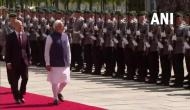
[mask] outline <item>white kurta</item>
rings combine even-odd
[[[48,81],[52,83],[56,83],[54,84],[60,83],[64,83],[62,82],[68,83],[70,80],[70,67],[68,66],[66,67],[51,67],[51,71],[48,71],[47,80]],[[49,36],[47,36],[47,38],[45,48],[45,59],[46,65],[50,65],[50,50],[52,42],[52,38]],[[68,37],[67,35],[63,33],[62,38],[63,41],[64,39],[67,43],[68,41],[67,45],[69,49],[69,55],[70,53],[70,46],[69,42]]]
[[[68,67],[52,67],[50,72],[48,72],[47,82],[48,80],[49,82],[57,84],[58,83],[64,83],[62,82],[67,83],[70,81],[70,68]]]

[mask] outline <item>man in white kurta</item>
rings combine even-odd
[[[68,37],[66,33],[64,33],[64,26],[62,21],[60,20],[56,20],[53,26],[54,28],[54,32],[49,36],[47,36],[45,48],[45,54],[46,69],[48,70],[48,74],[47,79],[52,85],[52,90],[54,99],[53,104],[57,105],[59,101],[57,100],[63,101],[63,97],[61,94],[61,93],[63,89],[70,80],[70,69],[71,57],[70,46]]]

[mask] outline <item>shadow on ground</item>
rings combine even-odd
[[[114,79],[110,77],[105,77],[96,75],[92,75],[86,74],[81,75],[81,73],[72,73],[71,77],[73,78],[71,79],[79,80],[83,80],[87,82],[95,82],[97,84],[106,84],[111,87],[120,88],[129,88],[133,90],[142,90],[146,92],[167,92],[165,93],[169,96],[184,96],[188,98],[186,99],[190,99],[190,90],[187,90],[183,88],[172,88],[168,86],[159,86],[155,84],[147,84],[143,82],[137,82],[130,80]],[[172,93],[176,91],[179,92],[178,94],[174,93]]]
[[[182,88],[173,88],[166,86],[160,86],[153,84],[147,84],[143,82],[137,82],[130,80],[115,79],[110,77],[106,77],[98,75],[82,74],[78,72],[72,72],[71,74],[71,78],[77,80],[84,80],[86,82],[95,82],[97,84],[107,84],[110,88],[114,87],[115,88],[128,88],[134,90],[142,90],[146,92],[166,92],[168,96],[184,96],[188,98],[186,99],[190,99],[190,90],[186,90]],[[29,69],[29,71],[34,72],[36,74],[47,74],[47,72],[44,67],[40,67],[30,66]],[[174,91],[178,91],[177,93]],[[2,64],[1,65],[2,67]],[[176,93],[173,93],[174,92]]]

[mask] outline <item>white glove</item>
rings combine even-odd
[[[176,41],[177,39],[176,35],[173,35],[172,38],[173,41]]]
[[[116,33],[119,34],[122,32],[120,30],[116,30]]]
[[[166,37],[166,36],[165,32],[161,32],[161,37]]]
[[[140,31],[136,31],[136,35],[140,36],[139,35],[141,34]]]
[[[98,31],[96,30],[98,30],[98,26],[96,26],[98,25],[94,26],[94,30]]]
[[[106,33],[107,31],[106,27],[105,29],[104,27],[103,32]]]
[[[148,36],[151,37],[153,37],[153,33],[152,32],[148,32]]]
[[[188,31],[188,35],[190,38],[190,31]]]
[[[127,34],[131,34],[131,30],[129,29],[127,29]]]

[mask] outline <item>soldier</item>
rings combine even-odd
[[[70,45],[72,44],[72,39],[73,29],[74,20],[71,15],[70,17],[70,13],[71,14],[69,11],[67,14],[66,12],[65,19],[65,25],[66,29],[65,29],[68,36],[69,37]]]
[[[31,17],[28,13],[25,17],[24,15],[24,25],[23,23],[25,30],[26,31],[28,32],[30,28],[31,18]]]
[[[136,56],[137,58],[136,49],[137,45],[136,38],[136,33],[138,24],[137,22],[136,15],[136,11],[130,11],[128,14],[128,22],[126,31],[127,37],[128,45],[126,45],[125,50],[125,60],[127,67],[127,72],[124,76],[124,79],[131,80],[133,80],[136,73],[137,65]]]
[[[49,22],[50,27],[53,27],[53,22],[54,24],[55,19],[53,15],[53,13],[54,12],[50,11],[48,16],[50,16],[48,18],[50,19],[48,20]]]
[[[161,31],[162,29],[161,36],[161,42],[163,46],[164,47],[160,49],[160,60],[162,73],[161,74],[161,82],[157,84],[159,85],[161,85],[168,86],[169,84],[169,83],[171,75],[172,63],[172,54],[173,50],[172,41],[172,37],[174,34],[174,27],[171,25],[163,25]]]
[[[106,71],[103,75],[106,76],[113,75],[111,74],[115,73],[115,62],[116,64],[115,59],[116,61],[115,56],[115,51],[116,43],[117,43],[119,42],[115,40],[114,31],[116,30],[115,26],[114,17],[109,15],[108,14],[107,19],[105,22],[104,30],[105,34],[104,39],[105,42],[104,43],[105,51],[104,49],[105,55]]]
[[[2,17],[3,19],[2,14],[2,10],[0,8],[0,23],[1,21],[0,26],[0,61],[3,60],[2,49],[3,51],[3,45],[4,47],[3,43],[5,42],[5,38],[2,36],[4,36],[3,31],[1,28],[2,28],[2,24],[1,24],[3,20]]]
[[[189,48],[190,44],[190,13],[187,13],[185,19],[186,17],[185,22],[186,20],[186,26],[187,30],[186,35],[186,41],[185,45],[186,43],[186,48],[185,59],[187,71],[188,73],[186,77],[185,78],[187,81],[185,83],[187,86],[184,88],[190,89],[190,46]]]
[[[75,63],[77,63],[78,64],[75,70],[76,71],[81,71],[83,67],[83,63],[82,52],[82,40],[84,37],[82,33],[81,27],[83,26],[84,19],[79,12],[76,12],[75,14],[76,20],[74,17],[75,21],[74,19],[73,29],[72,42],[71,54],[72,52],[72,67],[75,67]]]
[[[96,38],[96,40],[94,44],[94,53],[93,51],[94,58],[95,70],[93,74],[98,75],[102,74],[101,73],[101,70],[103,63],[104,58],[103,57],[104,53],[103,55],[103,50],[104,38],[103,40],[104,35],[103,31],[104,21],[102,17],[102,15],[98,14],[99,16],[94,18],[96,19],[95,22],[94,31],[94,35]]]
[[[183,62],[185,50],[184,45],[185,35],[184,37],[185,33],[185,26],[183,22],[183,15],[180,13],[176,13],[176,20],[175,24],[176,22],[175,30],[175,34],[172,39],[173,39],[173,48],[174,46],[173,54],[173,58],[172,60],[175,78],[175,81],[173,85],[170,86],[172,87],[181,87],[183,86],[184,74],[184,67]]]
[[[161,27],[159,25],[153,24],[155,25],[151,25],[149,29],[148,38],[149,41],[148,41],[150,45],[148,56],[149,70],[150,76],[147,81],[149,83],[156,83],[158,77],[159,71],[159,50],[164,47],[163,46],[160,42],[161,34]]]
[[[39,43],[39,49],[38,47],[39,51],[39,57],[38,55],[39,59],[39,64],[40,62],[39,66],[45,66],[44,54],[45,40],[47,36],[46,33],[46,24],[47,20],[45,18],[45,14],[43,13],[46,13],[42,10],[39,10],[39,14],[38,19],[39,17],[39,22],[38,27],[39,37],[37,37],[38,45]]]
[[[27,15],[25,21],[26,19],[27,29],[28,27],[28,32],[27,32],[29,36],[29,39],[31,51],[31,58],[32,56],[31,60],[33,65],[37,65],[38,61],[38,53],[37,48],[38,50],[37,43],[37,36],[36,32],[37,34],[36,29],[37,31],[37,26],[33,25],[35,24],[36,21],[37,23],[37,19],[31,19],[31,21],[28,19],[30,19],[30,15]]]
[[[148,59],[148,53],[147,53],[150,47],[150,43],[149,45],[148,40],[149,24],[148,26],[146,18],[146,13],[145,11],[141,11],[138,16],[138,28],[136,32],[137,42],[138,43],[137,48],[137,58],[138,70],[137,81],[145,81],[145,79],[147,75],[147,71],[148,67],[147,63]]]
[[[4,60],[4,56],[5,52],[4,54],[5,46],[5,38],[6,40],[5,36],[9,33],[10,33],[11,30],[10,29],[8,25],[8,22],[7,11],[6,7],[1,7],[0,22],[1,22],[0,25],[0,60]]]
[[[126,36],[126,31],[127,23],[125,17],[122,17],[120,12],[115,13],[118,14],[117,19],[117,25],[116,36],[118,41],[116,53],[117,67],[117,71],[115,76],[113,74],[113,77],[115,77],[123,78],[123,76],[125,73],[125,52],[124,54],[125,50],[125,47],[128,43]]]
[[[24,22],[23,14],[19,8],[17,10],[16,8],[17,18],[17,19],[23,22]]]
[[[39,48],[38,37],[40,36],[39,33],[38,25],[39,23],[39,19],[37,17],[35,12],[32,12],[33,15],[30,17],[32,17],[31,21],[29,25],[29,38],[31,50],[31,55],[32,59],[31,60],[33,65],[38,65],[36,66],[40,65],[39,52]]]
[[[86,66],[83,72],[84,73],[91,73],[92,71],[93,62],[92,61],[93,59],[92,54],[92,50],[93,48],[92,47],[94,43],[94,42],[96,39],[93,34],[94,28],[94,16],[89,14],[88,12],[86,13],[87,15],[85,18],[85,20],[83,26],[83,33],[84,37],[83,41],[84,49],[84,60],[86,64]]]

